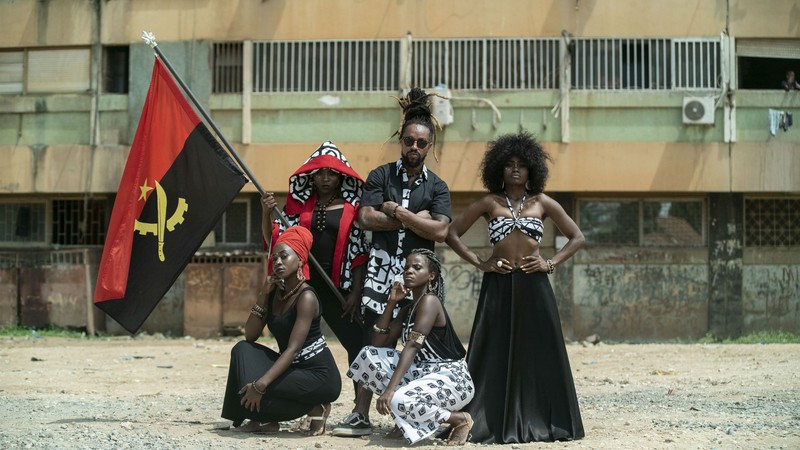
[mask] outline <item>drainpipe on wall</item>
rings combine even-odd
[[[242,144],[251,144],[252,125],[251,122],[251,105],[253,77],[253,44],[252,40],[245,40],[243,43],[243,59],[242,82]]]
[[[562,30],[562,38],[559,42],[559,56],[561,63],[562,70],[560,76],[560,101],[552,112],[557,116],[560,108],[561,120],[561,143],[569,143],[570,139],[570,128],[569,119],[570,105],[571,67],[569,47],[571,40],[571,35],[566,30]]]
[[[99,140],[99,92],[101,88],[102,73],[101,69],[102,57],[101,32],[101,0],[92,0],[92,29],[91,68],[92,66],[91,81],[90,134],[90,150],[87,154],[87,160],[84,166],[86,171],[85,180],[82,223],[84,228],[84,236],[88,236],[89,204],[92,193],[93,163]],[[83,255],[83,262],[85,269],[86,297],[86,329],[87,335],[92,336],[96,334],[94,316],[93,293],[90,265],[90,252],[85,248]]]

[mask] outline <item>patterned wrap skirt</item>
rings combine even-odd
[[[390,403],[390,408],[395,422],[409,444],[413,444],[434,434],[442,423],[450,418],[450,412],[459,411],[470,402],[474,394],[474,387],[465,360],[437,361],[414,362],[400,382]],[[400,353],[394,349],[365,346],[347,371],[347,376],[361,383],[376,394],[382,394],[390,381],[398,364]]]

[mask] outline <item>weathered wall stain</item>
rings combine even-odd
[[[575,265],[575,297],[573,311],[573,327],[577,335],[599,334],[606,339],[658,339],[682,337],[699,337],[705,335],[707,324],[708,271],[706,266],[698,265]]]
[[[791,331],[796,332],[800,323],[800,268],[796,266],[782,265],[754,265],[745,267],[743,271],[743,302],[744,328],[746,333],[768,329]]]
[[[482,283],[483,272],[469,264],[461,263],[444,263],[442,268],[446,289],[446,307],[455,329],[460,339],[467,340],[470,335]]]

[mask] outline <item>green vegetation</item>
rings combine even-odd
[[[698,343],[705,344],[719,343],[724,344],[771,344],[794,343],[800,343],[800,336],[790,332],[780,331],[760,331],[743,336],[732,338],[726,338],[722,339],[715,337],[710,333],[698,340]]]
[[[0,336],[11,337],[51,337],[74,338],[87,338],[85,331],[77,329],[60,328],[52,327],[46,327],[38,329],[34,328],[29,328],[17,326],[1,327],[0,330]]]

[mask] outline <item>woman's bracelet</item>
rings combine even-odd
[[[556,266],[555,265],[550,258],[545,261],[548,267],[547,273],[549,274],[553,274],[555,271]]]
[[[263,308],[256,304],[250,309],[250,314],[255,316],[259,318],[259,319],[263,319],[266,311]]]
[[[260,395],[264,395],[266,391],[266,388],[264,391],[260,391],[257,387],[256,385],[256,381],[254,380],[255,381],[251,382],[251,386],[255,392],[259,394]]]
[[[380,334],[389,334],[390,330],[390,328],[382,328],[377,326],[377,324],[373,324],[373,331]]]

